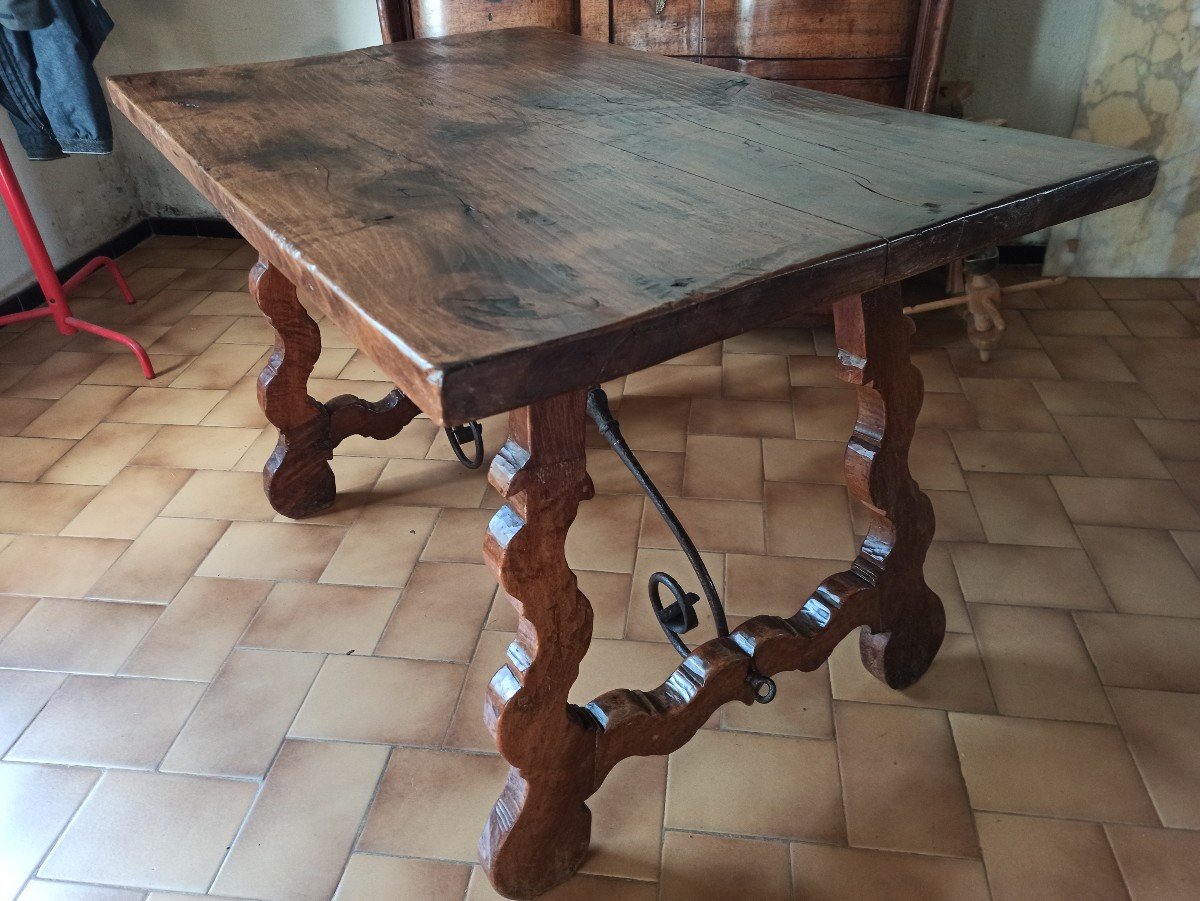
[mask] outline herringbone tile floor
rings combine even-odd
[[[62,337],[44,323],[0,330],[0,898],[34,901],[162,901],[202,895],[236,899],[479,899],[495,897],[474,864],[476,838],[505,773],[481,720],[482,692],[516,624],[479,557],[482,531],[497,502],[483,475],[458,468],[437,429],[420,419],[393,441],[348,440],[334,460],[342,494],[334,510],[300,524],[276,516],[262,497],[259,470],[275,441],[255,403],[254,381],[273,337],[243,290],[252,253],[238,241],[154,237],[122,260],[140,304],[124,308],[100,275],[76,304],[86,316],[122,327],[148,345],[161,375],[146,385],[126,351],[88,336]],[[779,699],[768,707],[730,707],[672,758],[626,761],[593,801],[595,846],[579,877],[547,898],[625,901],[732,899],[1109,899],[1164,901],[1200,897],[1200,320],[1192,283],[1077,279],[1055,289],[1012,296],[1008,341],[990,364],[979,364],[952,316],[921,319],[915,357],[929,389],[912,462],[940,517],[927,574],[948,607],[950,634],[930,674],[909,692],[892,693],[864,674],[850,640],[816,673],[781,677]],[[624,430],[706,554],[736,619],[762,611],[790,614],[817,581],[850,559],[866,519],[848,503],[839,460],[854,414],[853,392],[833,381],[830,332],[773,328],[705,349],[613,385]],[[572,531],[568,553],[596,610],[596,636],[575,693],[580,702],[612,686],[654,687],[678,660],[654,627],[642,589],[648,572],[687,567],[616,460],[597,440],[589,461],[598,489]],[[323,322],[326,346],[312,391],[380,396],[388,390],[374,366]],[[485,423],[490,452],[504,436],[499,420]]]

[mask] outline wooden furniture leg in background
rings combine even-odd
[[[321,350],[319,329],[297,298],[295,286],[278,270],[261,258],[250,274],[250,292],[276,332],[276,340],[272,354],[258,380],[257,396],[268,421],[279,430],[278,444],[264,468],[264,487],[271,506],[279,513],[294,519],[310,516],[332,505],[336,492],[335,476],[329,464],[335,447],[348,436],[358,434],[382,440],[394,436],[420,412],[397,388],[377,403],[344,394],[322,404],[307,394],[307,383]]]
[[[846,451],[846,482],[853,495],[875,513],[853,568],[872,580],[878,595],[879,623],[863,629],[860,645],[864,664],[878,678],[897,690],[912,684],[928,669],[944,638],[945,616],[941,602],[924,581],[923,564],[935,530],[931,503],[914,481],[908,468],[908,455],[923,397],[923,379],[909,357],[909,338],[915,327],[902,311],[899,286],[889,286],[867,294],[842,299],[834,305],[836,338],[839,350],[839,378],[858,386],[859,417]]]

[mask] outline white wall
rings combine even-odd
[[[942,78],[975,82],[975,93],[967,102],[967,115],[982,118],[1004,117],[1012,127],[1061,136],[1071,135],[1087,63],[1088,50],[1102,0],[956,0]]]
[[[378,44],[380,39],[375,0],[103,0],[117,25],[96,62],[99,75],[298,57]],[[116,151],[109,157],[73,157],[49,163],[28,163],[5,114],[0,113],[0,137],[8,151],[56,266],[63,265],[119,233],[125,227],[146,216],[214,216],[214,211],[115,110]],[[32,283],[32,274],[8,217],[0,213],[0,299]]]

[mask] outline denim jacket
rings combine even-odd
[[[114,23],[97,0],[0,0],[0,103],[9,113],[21,144],[31,159],[55,159],[66,153],[98,154],[112,152],[112,131],[105,97],[91,64]]]

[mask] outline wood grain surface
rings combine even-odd
[[[477,418],[620,375],[839,297],[873,289],[998,241],[1143,196],[1152,188],[1158,164],[1139,153],[890,109],[538,29],[514,29],[407,42],[309,59],[112,78],[114,102],[261,252],[337,323],[433,419],[445,425]]]

